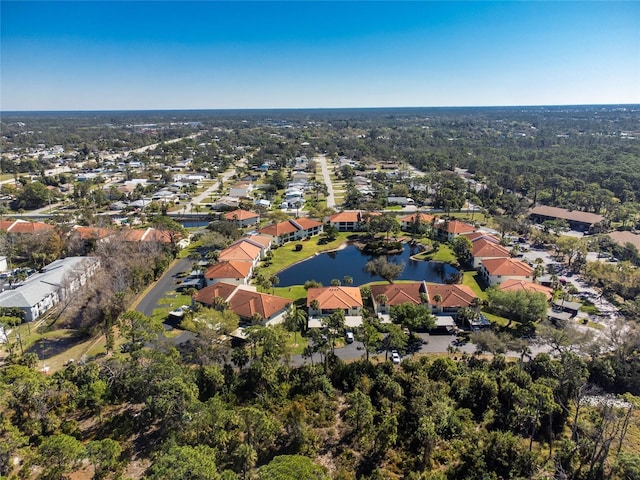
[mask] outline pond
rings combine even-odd
[[[333,252],[322,253],[288,268],[277,274],[280,280],[279,287],[305,284],[307,280],[315,280],[328,287],[333,279],[338,279],[343,283],[344,276],[349,276],[353,278],[353,285],[358,286],[369,282],[384,280],[380,277],[371,275],[364,270],[366,263],[376,257],[364,254],[352,243],[341,250]],[[407,280],[424,281],[436,283],[444,283],[445,279],[457,273],[456,269],[447,264],[432,262],[411,260],[410,256],[417,254],[417,250],[411,248],[408,244],[404,244],[403,253],[387,256],[388,260],[395,263],[404,263],[405,267],[398,280]],[[288,245],[280,248],[293,248]]]

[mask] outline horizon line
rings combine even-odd
[[[338,107],[247,107],[233,108],[229,107],[215,108],[136,108],[114,109],[68,109],[38,110],[34,109],[20,110],[0,110],[0,114],[27,113],[78,113],[101,112],[183,112],[196,111],[200,112],[205,111],[291,111],[314,110],[372,110],[413,109],[479,109],[502,108],[530,108],[559,107],[591,107],[640,106],[640,103],[578,103],[576,104],[515,104],[493,105],[460,105],[438,106],[360,106]]]

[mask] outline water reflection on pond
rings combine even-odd
[[[315,280],[326,286],[330,285],[332,279],[339,279],[342,283],[345,276],[353,277],[353,285],[358,286],[365,283],[382,280],[381,277],[371,275],[364,270],[366,263],[376,257],[364,254],[354,245],[349,245],[343,249],[338,251],[323,253],[288,268],[277,274],[280,280],[279,286],[301,285],[310,280]],[[405,267],[398,280],[423,280],[436,283],[444,283],[445,279],[456,274],[457,270],[447,264],[413,260],[409,258],[419,252],[404,243],[403,253],[395,255],[388,255],[388,260],[395,263],[404,263]],[[294,248],[291,244],[279,248]]]

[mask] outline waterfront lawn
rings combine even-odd
[[[292,300],[298,307],[304,307],[306,310],[306,304],[307,290],[301,285],[296,285],[289,287],[277,287],[268,291],[265,291],[260,287],[256,285],[257,289],[262,292],[272,294]]]
[[[317,253],[336,249],[345,242],[349,237],[353,235],[353,232],[339,232],[336,240],[326,243],[321,243],[322,236],[314,237],[306,241],[298,241],[290,242],[276,249],[272,250],[273,255],[271,261],[271,265],[259,268],[256,274],[261,274],[268,277],[274,275],[293,264],[311,257]],[[295,251],[295,244],[302,244],[303,248],[299,251]]]
[[[457,264],[457,259],[455,255],[451,249],[447,244],[441,243],[436,251],[428,254],[425,257],[427,260],[434,261],[444,262],[450,264]]]

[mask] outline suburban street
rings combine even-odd
[[[333,185],[331,181],[329,170],[328,168],[326,155],[321,155],[314,158],[320,165],[325,185],[326,185],[328,190],[328,194],[326,198],[326,206],[330,208],[335,208],[335,199]]]

